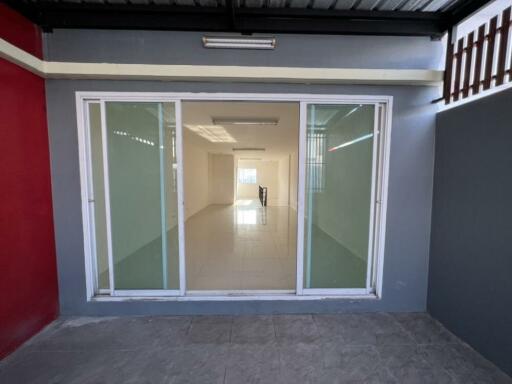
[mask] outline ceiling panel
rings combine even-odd
[[[352,9],[363,10],[376,10],[389,11],[393,10],[406,11],[414,11],[435,12],[456,4],[463,4],[465,0],[233,0],[236,6],[251,8],[259,7],[280,8],[303,8],[326,9],[348,10]],[[225,0],[51,0],[55,3],[64,3],[113,4],[164,5],[171,5],[175,4],[180,5],[212,7],[225,5]],[[26,2],[37,3],[44,2],[40,0],[26,0]]]
[[[359,10],[373,10],[379,2],[381,0],[363,0],[357,5],[356,9]]]
[[[428,3],[431,1],[429,0],[408,0],[400,9],[400,11],[415,11],[419,10]]]
[[[491,0],[81,0],[5,0],[8,4],[42,27],[45,32],[49,32],[56,28],[133,29],[198,31],[250,33],[283,33],[375,35],[424,36],[440,38],[447,30]]]
[[[244,6],[250,8],[260,8],[264,6],[265,0],[242,0],[243,7]]]
[[[423,11],[430,12],[434,12],[438,11],[450,1],[451,0],[434,0],[432,1],[424,7]]]
[[[310,2],[310,0],[290,0],[289,7],[292,8],[307,8],[307,7]]]
[[[271,8],[283,8],[285,5],[285,0],[269,0],[268,3],[268,7]]]
[[[384,0],[383,2],[382,0],[378,6],[378,10],[387,11],[392,11],[398,8],[404,1],[405,0]]]
[[[328,9],[334,5],[335,1],[336,0],[313,0],[312,7],[315,9]]]
[[[350,9],[356,4],[357,0],[338,0],[335,5],[334,8],[338,10],[348,10]]]

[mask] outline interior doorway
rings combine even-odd
[[[298,164],[299,120],[299,103],[288,103],[282,102],[191,101],[182,103],[185,215],[187,291],[270,291],[284,293],[294,293],[296,286],[296,272]],[[265,191],[260,197],[260,190]]]

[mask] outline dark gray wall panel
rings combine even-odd
[[[426,307],[428,263],[432,193],[435,118],[435,107],[429,102],[438,96],[438,89],[431,87],[395,87],[261,84],[177,83],[128,81],[93,81],[47,80],[47,101],[51,154],[55,225],[61,307],[61,314],[86,315],[210,313],[301,313],[352,311],[424,311]],[[358,94],[393,95],[394,102],[390,166],[388,217],[384,271],[383,300],[353,300],[293,301],[211,302],[160,302],[154,301],[111,303],[86,302],[86,298],[77,132],[75,100],[75,91],[222,92]]]
[[[429,283],[428,308],[431,314],[488,358],[512,375],[512,163],[512,88],[502,92],[441,113],[437,117],[434,193]]]
[[[53,61],[105,62],[128,63],[219,65],[322,67],[345,68],[422,69],[440,69],[444,63],[442,42],[427,38],[414,37],[295,35],[277,35],[277,46],[275,50],[247,50],[203,49],[201,39],[204,33],[194,32],[135,31],[89,30],[58,30],[44,35],[45,59]]]

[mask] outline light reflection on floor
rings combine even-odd
[[[186,221],[187,290],[294,290],[296,274],[296,211],[286,206],[272,207],[262,207],[258,200],[239,200],[233,205],[210,205]]]

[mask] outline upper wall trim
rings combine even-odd
[[[0,38],[0,57],[20,66],[25,69],[37,75],[44,77],[44,61],[33,55]]]
[[[42,77],[52,79],[104,79],[178,81],[221,81],[304,83],[319,84],[371,84],[394,85],[423,85],[436,86],[441,84],[443,77],[443,71],[435,70],[401,69],[370,69],[348,68],[311,68],[289,67],[235,66],[181,65],[128,64],[100,63],[52,62],[42,60],[20,49],[0,38],[0,57],[16,64]]]

